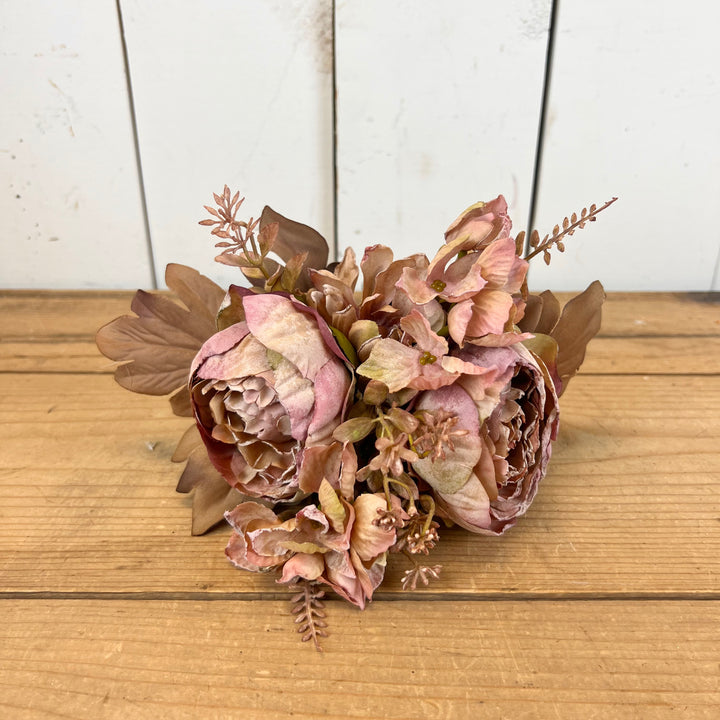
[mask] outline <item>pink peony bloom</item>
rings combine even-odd
[[[446,458],[425,457],[412,464],[415,471],[433,488],[440,511],[451,520],[470,531],[495,535],[503,533],[524,514],[535,496],[539,482],[544,477],[558,426],[557,396],[547,368],[520,343],[509,347],[487,348],[469,346],[457,353],[461,360],[491,370],[482,374],[464,375],[453,385],[425,392],[419,398],[415,411],[451,412],[459,419],[454,430],[466,430],[467,434],[454,438],[455,450],[446,452]]]
[[[327,482],[323,482],[319,492],[320,507],[309,504],[288,520],[281,521],[271,509],[254,502],[242,503],[225,516],[235,532],[226,549],[226,554],[233,564],[243,569],[255,571],[274,568],[283,569],[279,583],[293,582],[298,577],[325,583],[346,600],[362,609],[384,577],[387,551],[396,541],[396,530],[379,528],[374,522],[378,516],[378,510],[386,507],[385,496],[365,493],[358,496],[352,503],[340,498]]]
[[[195,418],[210,459],[229,484],[248,496],[287,501],[298,494],[298,476],[304,454],[332,442],[332,432],[341,421],[352,378],[323,320],[311,310],[282,294],[246,294],[241,298],[245,319],[217,333],[205,342],[192,364],[190,375],[190,390]]]

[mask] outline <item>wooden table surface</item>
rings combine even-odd
[[[374,602],[363,613],[339,600],[328,603],[331,634],[321,654],[295,636],[284,589],[267,576],[235,571],[223,555],[228,529],[190,537],[190,499],[173,492],[179,468],[168,460],[188,419],[174,418],[165,399],[130,394],[112,381],[112,364],[96,351],[92,338],[98,326],[129,310],[129,293],[0,292],[0,717],[7,718],[480,718],[719,718],[720,697],[720,295],[616,294],[607,298],[601,335],[591,343],[586,363],[562,399],[561,432],[547,476],[528,515],[503,538],[493,539],[445,529],[433,558],[443,565],[441,581],[410,594],[400,590],[399,568],[392,563]]]

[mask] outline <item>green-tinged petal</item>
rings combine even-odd
[[[367,360],[357,368],[357,373],[365,377],[382,382],[388,387],[389,392],[395,392],[407,387],[412,380],[420,374],[419,352],[394,340],[385,338],[375,342]]]
[[[346,512],[344,507],[336,492],[327,480],[323,479],[318,490],[318,496],[320,503],[320,508],[326,516],[334,530],[339,533],[343,533],[345,529]]]

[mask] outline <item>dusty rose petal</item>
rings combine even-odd
[[[430,302],[438,295],[438,291],[432,289],[428,283],[425,277],[421,277],[417,269],[413,267],[405,267],[400,278],[395,286],[404,291],[413,302],[421,305]]]
[[[391,393],[402,389],[408,386],[412,379],[420,374],[419,357],[419,352],[394,340],[385,338],[374,343],[370,354],[367,360],[358,367],[356,371],[359,375],[383,382],[388,388]]]
[[[354,502],[355,516],[355,521],[352,528],[351,545],[361,560],[368,561],[373,560],[388,550],[395,543],[395,531],[389,532],[372,523],[378,518],[378,510],[386,508],[386,501],[382,495],[365,493],[358,496]]]
[[[259,294],[243,298],[248,329],[264,346],[284,357],[296,366],[303,377],[313,379],[319,370],[331,357],[319,331],[317,323],[304,314],[296,311],[290,299],[274,294]]]
[[[481,447],[479,436],[479,425],[477,409],[467,392],[455,384],[424,393],[416,406],[416,410],[426,410],[430,412],[442,409],[456,415],[458,419],[457,429],[469,431],[466,435],[454,438],[455,452],[448,452],[445,460],[439,459],[422,458],[412,463],[414,470],[437,491],[447,495],[457,492],[469,479],[480,457]]]
[[[324,560],[322,554],[311,554],[297,553],[292,557],[283,565],[281,578],[277,582],[284,583],[288,583],[299,577],[309,580],[317,580],[322,574],[325,568]]]
[[[477,533],[489,530],[492,523],[490,512],[490,501],[487,493],[479,479],[473,474],[465,484],[455,493],[438,493],[437,497],[438,505],[451,520],[467,530]]]
[[[448,344],[446,340],[438,335],[432,330],[429,322],[418,310],[412,310],[409,314],[401,319],[400,324],[401,328],[409,334],[414,339],[418,346],[423,352],[427,352],[438,358],[447,354],[448,350]]]
[[[488,334],[502,334],[509,316],[510,310],[513,306],[513,299],[507,292],[491,290],[484,290],[473,299],[470,319],[465,330],[466,336],[476,337]]]

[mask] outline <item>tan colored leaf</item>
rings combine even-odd
[[[597,334],[601,325],[601,308],[606,296],[600,281],[594,281],[585,291],[568,302],[563,309],[562,314],[556,326],[550,334],[558,343],[558,355],[557,370],[563,385],[562,390],[566,389],[568,381],[574,376],[584,359],[588,342]]]
[[[224,512],[231,510],[247,498],[234,488],[230,487],[219,474],[197,485],[194,491],[192,514],[192,535],[202,535],[224,520]]]
[[[174,414],[183,417],[192,417],[193,413],[190,400],[190,394],[187,385],[183,385],[175,394],[171,395],[169,399],[172,410]]]
[[[165,296],[138,290],[131,304],[131,309],[137,316],[122,316],[102,327],[96,335],[96,343],[101,352],[112,360],[125,363],[116,369],[115,378],[120,385],[132,391],[154,395],[164,395],[176,390],[185,384],[192,360],[204,341],[215,332],[215,315],[224,295],[222,289],[193,269],[178,265],[169,265],[166,281],[187,306],[186,310]]]
[[[197,535],[203,534],[223,520],[225,511],[231,509],[244,500],[244,495],[229,486],[210,462],[195,423],[184,432],[172,456],[172,462],[187,462],[177,484],[176,491],[180,493],[187,493],[194,490],[193,499],[192,534]]]
[[[352,248],[348,247],[344,252],[342,260],[333,271],[337,278],[343,283],[354,290],[359,274],[359,268],[357,263],[355,254]]]
[[[291,293],[296,289],[298,281],[303,269],[306,266],[308,255],[307,251],[296,255],[288,260],[282,272],[280,283],[282,290]]]

